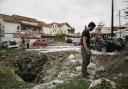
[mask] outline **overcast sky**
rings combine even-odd
[[[63,22],[68,22],[71,26],[75,28],[77,32],[80,31],[80,32],[84,29],[84,25],[86,25],[91,21],[93,21],[97,24],[102,21],[103,22],[104,22],[106,26],[109,26],[111,23],[111,1],[113,0],[0,0],[0,13],[4,14],[8,14],[10,15],[14,14],[26,16],[31,17],[33,17],[39,20],[41,20],[47,23],[52,22],[56,22],[60,23]],[[115,0],[115,12],[114,10],[115,16],[115,25],[118,25],[118,16],[115,15],[118,15],[118,9],[125,9],[128,4],[127,2],[121,2],[127,0]],[[122,18],[122,23],[127,22],[128,22],[127,20]]]

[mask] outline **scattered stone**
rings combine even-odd
[[[68,58],[69,59],[75,59],[74,55],[72,54],[70,54]]]
[[[76,68],[75,66],[75,70],[78,72],[81,72],[82,67],[81,66],[77,66]]]
[[[105,89],[119,89],[119,87],[117,88],[117,84],[114,82],[108,79],[104,78],[96,80],[95,80],[90,84],[89,89],[97,89],[99,85],[100,86],[103,88],[104,86]]]
[[[51,82],[55,85],[64,83],[64,81],[62,80],[54,80]]]

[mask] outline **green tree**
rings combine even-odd
[[[75,36],[80,37],[80,32],[79,32],[75,34],[77,35]]]
[[[55,37],[55,41],[65,41],[65,34],[56,34]]]

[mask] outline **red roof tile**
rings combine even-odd
[[[67,22],[63,23],[60,23],[54,22],[49,25],[57,24],[58,26],[59,27],[63,27],[61,26],[67,25],[67,26],[72,28]]]
[[[14,17],[16,20],[21,21],[26,21],[33,22],[37,22],[39,21],[33,18],[30,18],[25,16],[13,15],[11,16]]]
[[[9,15],[0,14],[0,19],[1,17],[4,21],[17,23],[18,21],[13,17]]]
[[[58,23],[54,22],[50,24],[44,23],[46,22],[35,20],[37,19],[26,17],[26,16],[12,15],[13,16],[8,15],[0,14],[0,19],[1,17],[4,21],[11,22],[19,23],[23,24],[22,21],[26,21],[31,22],[38,23],[38,27],[51,27],[51,25],[56,24],[59,26],[57,27],[61,27],[65,25],[66,25],[71,28],[72,28],[67,22],[63,23]],[[30,24],[25,24],[28,25],[32,25]]]
[[[46,27],[52,27],[46,23],[42,21],[39,21],[39,26]]]
[[[54,22],[48,25],[58,24],[57,25],[59,26],[57,27],[62,27],[62,26],[66,24],[64,23],[60,23]]]

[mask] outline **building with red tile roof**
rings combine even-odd
[[[73,36],[75,29],[70,26],[67,22],[63,23],[60,23],[54,22],[50,24],[48,24],[42,21],[38,20],[37,19],[24,16],[16,15],[10,15],[0,14],[0,18],[1,20],[0,24],[2,23],[3,28],[4,26],[4,37],[2,38],[7,38],[3,40],[5,40],[10,39],[8,40],[15,39],[13,40],[18,39],[21,37],[30,38],[41,38],[45,37],[45,38],[49,39],[50,36],[50,40],[54,38],[56,34],[65,34],[65,36],[69,36],[69,35]]]

